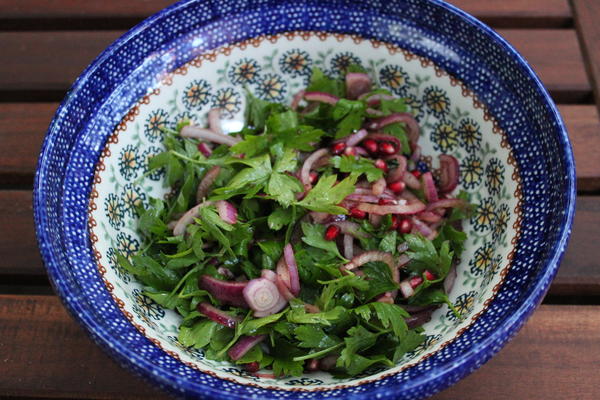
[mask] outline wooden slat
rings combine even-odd
[[[126,399],[165,398],[138,378],[115,364],[85,336],[82,329],[68,316],[56,298],[51,296],[0,296],[0,347],[2,354],[0,365],[0,394],[9,397],[54,397],[83,399],[112,398]],[[580,400],[597,399],[600,374],[597,363],[600,355],[597,344],[600,340],[600,306],[542,306],[514,340],[493,359],[466,379],[434,398],[439,399],[482,399],[491,395],[495,398],[563,400],[566,392],[572,398]]]
[[[569,26],[572,22],[572,14],[567,0],[514,0],[492,1],[470,0],[450,0],[449,2],[489,24],[496,27],[514,27],[533,28],[562,27]]]
[[[57,107],[57,103],[0,103],[0,172],[0,184],[31,184],[42,139]],[[560,111],[566,123],[574,149],[577,164],[578,190],[589,192],[600,190],[600,165],[597,161],[597,156],[600,152],[600,122],[598,113],[593,105],[578,106],[574,105],[560,105]]]
[[[600,197],[580,196],[577,200],[577,211],[571,240],[557,276],[550,290],[550,294],[557,295],[600,295],[600,262],[597,256],[598,243],[600,239]],[[0,261],[0,283],[3,276],[19,276],[20,282],[25,282],[29,279],[39,282],[46,273],[37,250],[37,245],[35,239],[33,220],[31,214],[31,191],[0,191]]]
[[[0,33],[0,43],[3,43],[3,54],[5,62],[0,63],[0,92],[59,90],[66,90],[89,62],[123,32],[117,31],[89,31],[67,32],[8,32]],[[572,102],[587,100],[591,93],[591,87],[586,74],[576,36],[574,30],[502,30],[498,31],[518,48],[534,67],[557,101]]]
[[[600,2],[596,0],[572,0],[573,7],[576,17],[576,23],[579,35],[584,51],[587,66],[591,77],[597,104],[600,110],[600,52],[597,50],[600,43],[600,26],[599,22],[600,10]]]

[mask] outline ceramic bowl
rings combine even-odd
[[[489,359],[522,325],[541,300],[555,274],[570,231],[575,199],[574,163],[565,128],[547,92],[521,56],[489,28],[455,8],[439,1],[410,0],[361,3],[352,1],[189,1],[177,4],[148,19],[116,41],[90,65],[74,85],[53,120],[42,149],[35,185],[35,218],[41,251],[53,284],[69,310],[85,326],[92,338],[123,364],[174,393],[191,397],[226,398],[417,398],[430,395],[454,383]],[[477,209],[463,227],[469,238],[458,268],[458,280],[449,296],[461,314],[459,318],[444,305],[425,326],[426,341],[391,368],[375,368],[351,379],[337,379],[324,371],[279,379],[253,375],[232,364],[207,360],[201,350],[186,347],[177,341],[178,314],[162,308],[142,294],[142,286],[116,263],[116,252],[132,255],[143,245],[136,228],[136,207],[168,192],[163,171],[149,172],[148,160],[162,151],[163,128],[172,128],[184,117],[205,125],[207,111],[215,106],[226,110],[221,120],[225,130],[234,131],[242,126],[244,106],[243,86],[265,100],[286,102],[306,84],[312,68],[317,66],[332,75],[340,74],[353,62],[364,66],[376,82],[407,100],[420,124],[423,155],[417,166],[423,171],[435,168],[438,153],[450,153],[461,161],[460,188],[468,192]]]

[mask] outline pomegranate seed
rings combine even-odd
[[[377,153],[378,149],[378,146],[376,141],[372,139],[367,139],[362,142],[363,147],[369,152],[373,154]]]
[[[411,174],[417,178],[420,178],[421,174],[422,173],[418,170],[415,170],[411,171]]]
[[[426,279],[430,281],[436,280],[437,279],[437,275],[428,270],[425,270],[424,273]]]
[[[394,230],[398,229],[400,221],[400,218],[396,215],[392,215],[391,218],[391,224],[389,230]]]
[[[335,155],[338,155],[342,153],[346,148],[346,143],[344,142],[340,142],[333,144],[331,148],[331,152]]]
[[[257,372],[260,368],[260,367],[259,363],[255,361],[255,362],[248,363],[244,364],[245,369],[250,372]]]
[[[393,144],[389,142],[380,142],[378,148],[379,152],[384,153],[382,154],[390,155],[394,154],[398,151],[397,150]]]
[[[413,289],[423,283],[423,278],[420,276],[416,276],[412,278],[410,278],[409,282],[411,286]]]
[[[350,210],[350,214],[353,218],[360,219],[364,219],[366,216],[366,212],[361,210],[357,208],[351,208]]]
[[[408,219],[405,218],[400,221],[398,228],[399,233],[406,234],[410,233],[412,229],[412,222]]]
[[[381,159],[377,159],[376,161],[375,159],[374,165],[375,167],[380,169],[384,171],[384,173],[387,173],[388,171],[388,167],[386,163]]]
[[[328,226],[325,232],[324,238],[329,241],[333,241],[339,234],[341,230],[337,225],[331,225],[329,226]]]
[[[315,371],[319,370],[319,360],[317,359],[312,359],[308,362],[307,366],[307,370],[310,371]]]
[[[406,184],[402,181],[398,181],[388,184],[388,188],[395,193],[400,193],[405,190]]]
[[[318,174],[314,172],[311,172],[309,175],[309,180],[311,184],[314,184],[318,179]]]
[[[344,150],[344,154],[350,156],[355,156],[357,154],[356,151],[355,147],[348,147]]]
[[[378,201],[378,204],[381,205],[393,205],[397,204],[395,200],[391,199],[380,198]]]

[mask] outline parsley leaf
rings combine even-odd
[[[313,211],[330,213],[331,214],[345,214],[349,213],[346,209],[337,205],[343,201],[345,197],[354,192],[357,175],[351,175],[347,177],[340,182],[336,184],[337,179],[337,175],[328,175],[330,176],[321,177],[315,187],[310,190],[304,199],[296,204]]]
[[[246,135],[244,140],[230,147],[230,150],[234,153],[240,154],[244,154],[248,157],[251,157],[262,152],[267,149],[268,145],[268,139],[266,135]]]
[[[332,165],[340,170],[340,172],[358,174],[365,174],[368,181],[371,182],[375,181],[383,177],[383,170],[380,169],[374,166],[374,161],[363,157],[355,158],[355,156],[348,156],[334,156],[331,160]]]
[[[361,101],[356,101],[345,99],[340,99],[335,105],[332,111],[332,117],[337,121],[337,127],[335,137],[337,139],[347,136],[354,131],[359,129],[362,127],[364,119],[366,115],[366,105]]]
[[[204,321],[198,322],[191,327],[181,326],[178,335],[178,339],[184,346],[188,347],[192,346],[195,348],[202,348],[210,343],[216,331],[218,324],[210,320],[202,320]]]
[[[313,348],[322,349],[330,347],[340,343],[340,339],[334,336],[325,333],[322,327],[315,325],[307,325],[298,326],[294,331],[294,334],[299,342],[298,346],[301,347],[313,349]]]
[[[267,221],[269,228],[276,231],[282,229],[286,225],[290,224],[293,220],[293,213],[292,208],[284,208],[278,207],[269,215]]]
[[[296,178],[290,175],[273,172],[266,187],[266,193],[272,196],[279,203],[286,207],[296,200],[295,194],[304,190],[302,183]]]
[[[402,339],[399,344],[396,348],[393,355],[392,359],[393,363],[397,363],[402,357],[406,353],[413,350],[418,346],[425,340],[426,336],[418,333],[411,329]]]
[[[428,240],[419,234],[407,234],[403,236],[409,247],[407,254],[411,260],[408,266],[409,270],[420,274],[426,269],[436,273],[441,278],[446,276],[451,266],[453,254],[450,250],[448,241],[443,242],[440,247],[439,254],[432,241]]]
[[[343,81],[338,79],[334,79],[330,78],[324,74],[322,70],[318,68],[313,68],[312,74],[310,79],[310,83],[306,89],[307,92],[315,91],[328,93],[336,96],[340,98],[344,97],[345,91],[345,85]]]
[[[391,325],[394,334],[400,338],[404,337],[408,329],[408,327],[404,319],[410,316],[404,309],[395,304],[390,304],[379,302],[372,302],[356,308],[353,311],[359,315],[366,321],[368,322],[374,312],[377,318],[385,329],[389,328]]]
[[[302,221],[301,226],[303,234],[302,241],[310,246],[318,248],[334,254],[341,259],[344,260],[346,259],[340,254],[337,244],[333,241],[329,241],[324,238],[324,234],[326,229],[325,225],[315,224],[310,224]]]

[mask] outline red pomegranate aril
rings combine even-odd
[[[390,155],[395,154],[397,151],[396,147],[395,147],[392,143],[388,142],[383,141],[385,142],[380,142],[378,146],[378,150],[383,154]]]
[[[364,219],[366,216],[366,212],[361,210],[357,208],[352,208],[351,207],[350,212],[351,217],[358,219]]]
[[[339,234],[341,230],[339,226],[335,225],[331,225],[329,226],[328,226],[325,232],[324,237],[326,240],[331,241],[335,240]]]
[[[307,364],[307,370],[310,371],[315,371],[319,370],[319,360],[317,359],[311,359]]]
[[[348,147],[344,149],[344,154],[348,156],[355,156],[357,153],[355,147]]]
[[[387,173],[388,171],[388,167],[386,163],[386,162],[381,159],[377,159],[376,161],[375,159],[374,165],[375,167],[380,169],[384,171],[384,173]]]
[[[392,191],[397,194],[403,192],[406,186],[406,185],[403,181],[399,180],[400,181],[393,182],[388,185],[388,188]]]
[[[346,143],[344,142],[340,142],[333,144],[331,148],[331,152],[335,155],[338,155],[342,153],[346,148]]]
[[[314,184],[318,179],[318,174],[314,172],[311,172],[309,175],[309,179],[311,184]]]
[[[423,283],[423,278],[420,276],[416,276],[412,278],[411,278],[409,282],[411,286],[413,289],[417,287]]]
[[[411,232],[412,228],[412,224],[410,220],[405,218],[401,220],[398,226],[398,229],[399,233],[403,234],[407,234]]]
[[[362,142],[362,146],[369,152],[373,154],[377,153],[378,149],[378,145],[376,141],[372,139],[367,139]]]
[[[410,171],[412,175],[416,177],[416,178],[420,178],[420,177],[422,173],[418,170],[412,170],[414,171]]]
[[[396,215],[392,215],[391,218],[391,224],[389,229],[391,230],[395,230],[398,229],[400,221],[400,218]]]
[[[397,204],[395,200],[391,199],[380,198],[378,201],[378,205],[393,205]]]
[[[244,367],[247,371],[252,372],[257,372],[260,368],[260,367],[259,363],[255,361],[255,362],[248,363],[244,364]]]
[[[437,279],[437,275],[428,270],[425,270],[424,273],[426,279],[430,281],[433,281]]]

